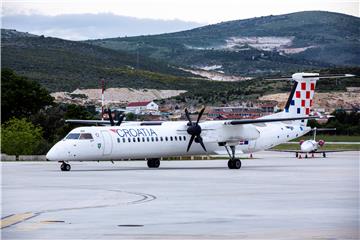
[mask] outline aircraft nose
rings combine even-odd
[[[312,145],[305,142],[301,145],[301,150],[305,152],[309,152],[313,150],[312,147]]]
[[[50,149],[46,155],[46,159],[49,161],[61,161],[65,160],[63,155],[61,154],[65,151],[60,150],[63,148],[60,145],[60,143],[57,143]]]

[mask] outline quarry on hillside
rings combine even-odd
[[[143,101],[149,101],[159,99],[163,99],[179,95],[186,92],[185,90],[169,90],[147,89],[118,88],[109,88],[105,90],[104,96],[106,104],[110,104],[115,103],[115,104],[132,102]],[[77,89],[71,93],[67,92],[55,92],[50,94],[55,98],[56,102],[70,103],[74,103],[82,105],[101,105],[101,89]]]
[[[323,109],[326,111],[331,112],[338,108],[349,109],[360,106],[360,92],[356,91],[348,92],[334,92],[328,93],[316,92],[314,98],[314,109]],[[289,95],[289,93],[279,93],[277,94],[272,94],[263,96],[258,99],[261,100],[273,100],[278,102],[280,108],[284,108]]]

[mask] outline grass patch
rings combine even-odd
[[[360,136],[356,136],[340,135],[327,135],[317,134],[316,139],[319,140],[321,139],[325,141],[326,142],[360,142]],[[310,134],[303,136],[293,140],[290,142],[297,142],[297,144],[300,140],[304,140],[313,139],[313,134]]]
[[[325,144],[324,147],[321,148],[321,150],[345,150],[360,151],[360,144]],[[295,144],[281,144],[270,149],[275,150],[300,150],[300,145],[297,143],[293,143]]]

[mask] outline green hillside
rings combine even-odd
[[[168,83],[162,80],[167,78],[171,79],[187,77],[192,75],[182,71],[175,67],[159,61],[140,56],[138,64],[136,55],[95,46],[80,42],[70,41],[55,38],[39,36],[10,30],[2,29],[1,48],[2,68],[10,68],[21,74],[39,82],[52,91],[59,90],[73,90],[79,87],[98,87],[100,78],[105,78],[109,87],[145,87],[149,88],[152,87],[158,88],[167,87]]]
[[[360,49],[360,18],[337,13],[314,11],[308,11],[276,16],[261,17],[244,20],[229,21],[185,31],[167,34],[133,37],[92,40],[88,43],[116,50],[124,50],[132,53],[139,51],[143,55],[156,59],[164,60],[174,64],[190,67],[198,67],[216,65],[222,65],[221,70],[228,74],[245,75],[252,75],[280,72],[292,72],[313,67],[317,68],[339,66],[356,66],[360,65],[359,53]],[[284,54],[277,50],[269,51],[255,48],[246,44],[230,49],[224,47],[233,39],[246,37],[283,37],[292,39],[289,48],[307,48],[306,50],[295,54]]]

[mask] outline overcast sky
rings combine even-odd
[[[309,10],[319,10],[343,13],[359,17],[359,0],[240,0],[3,0],[2,13],[2,27],[7,28],[12,28],[23,31],[77,40],[92,38],[98,38],[136,35],[178,31],[192,28],[207,24],[230,20],[243,19],[262,16],[273,15]]]

